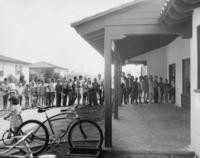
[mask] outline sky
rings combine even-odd
[[[83,39],[78,34],[69,24],[95,14],[131,1],[133,0],[0,0],[0,54],[10,57],[23,60],[32,63],[41,61],[45,61],[60,66],[64,67],[77,72],[88,72],[92,74],[104,73],[104,58]]]

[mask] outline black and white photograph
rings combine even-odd
[[[0,157],[29,158],[171,158],[200,158],[200,0],[0,0]]]

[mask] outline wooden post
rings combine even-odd
[[[105,96],[105,147],[112,147],[112,110],[111,93],[111,39],[110,39],[108,34],[105,33],[104,40],[104,49],[105,67],[105,94],[104,92]]]
[[[119,90],[118,81],[119,73],[118,75],[119,66],[119,62],[117,58],[118,57],[115,57],[114,62],[114,119],[118,119],[118,101],[119,103],[118,99],[119,100],[118,96]]]
[[[121,85],[121,81],[122,67],[121,59],[119,57],[118,62],[118,74],[117,72],[118,76],[118,82],[117,80],[118,86],[117,84],[118,88],[118,94],[117,92],[118,104],[117,102],[118,107],[122,105],[122,96]]]

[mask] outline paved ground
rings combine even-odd
[[[165,104],[161,105],[155,104],[149,105],[124,105],[119,108],[119,120],[113,120],[113,145],[115,149],[134,151],[182,151],[189,150],[190,138],[190,112],[182,108],[179,108],[169,104]]]
[[[179,108],[169,104],[157,105],[159,104],[154,104],[150,105],[124,105],[119,108],[119,120],[113,120],[113,150],[138,151],[143,152],[147,151],[156,152],[189,151],[190,137],[190,112],[182,108]],[[31,119],[45,120],[44,114],[38,114],[36,109],[32,109],[23,111],[22,115],[24,120]],[[104,108],[96,106],[92,108],[88,114],[86,110],[80,111],[86,116],[91,116],[88,118],[94,118],[98,115],[99,118],[104,118]],[[9,122],[4,120],[0,117],[0,123],[2,128],[0,128],[0,138],[2,133],[9,127]],[[49,116],[60,112],[60,108],[56,108],[48,111]],[[105,120],[101,119],[96,120],[99,121],[103,131],[104,131],[104,121]]]

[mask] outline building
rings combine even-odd
[[[11,75],[15,77],[15,78],[19,80],[20,79],[20,75],[23,75],[25,80],[25,81],[29,81],[29,65],[30,63],[16,59],[15,59],[1,55],[0,56],[0,79],[1,83],[3,81],[5,77],[9,77]]]
[[[66,68],[61,67],[47,62],[42,61],[40,62],[34,63],[30,65],[30,76],[38,76],[39,78],[43,78],[45,77],[45,73],[47,73],[48,72],[53,74],[56,73],[60,74],[63,77],[67,77],[67,76],[69,72],[70,71]]]
[[[74,23],[72,25],[81,36],[105,58],[105,104],[106,108],[105,115],[105,147],[112,147],[112,118],[111,95],[110,89],[111,87],[111,65],[113,62],[116,68],[115,74],[116,76],[115,94],[119,99],[120,89],[120,77],[122,65],[126,62],[146,63],[148,75],[157,75],[167,79],[171,82],[175,82],[175,104],[179,107],[184,107],[191,110],[191,148],[196,152],[197,156],[200,156],[200,123],[200,93],[200,30],[200,0],[138,0],[109,10],[84,19]],[[114,118],[118,117],[118,107],[121,103],[120,101],[116,101]]]

